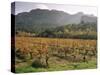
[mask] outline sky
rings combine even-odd
[[[13,9],[14,10],[15,10],[15,14],[17,14],[23,12],[28,12],[33,9],[38,9],[36,8],[41,9],[55,10],[63,11],[70,14],[75,14],[79,12],[83,12],[85,14],[97,16],[97,8],[92,6],[82,6],[74,5],[60,4],[56,4],[44,3],[40,3],[26,2],[16,2],[15,5],[15,9],[14,6],[13,4],[11,8],[12,8],[12,13],[14,13]]]

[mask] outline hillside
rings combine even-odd
[[[15,21],[16,29],[19,30],[23,30],[27,31],[32,32],[36,30],[36,31],[39,30],[44,30],[48,28],[53,28],[51,27],[55,28],[53,27],[63,26],[69,24],[78,24],[82,22],[82,21],[86,23],[88,22],[92,23],[96,23],[97,21],[97,17],[89,15],[87,15],[81,12],[77,13],[73,15],[66,13],[62,11],[54,10],[49,10],[43,9],[45,10],[41,9],[34,9],[36,10],[32,10],[29,12],[23,12],[16,15],[15,16]]]

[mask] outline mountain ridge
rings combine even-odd
[[[79,12],[73,15],[70,14],[62,11],[54,10],[40,9],[33,9],[35,10],[31,10],[30,12],[23,12],[16,15],[11,14],[13,15],[11,16],[15,16],[15,23],[16,29],[19,29],[17,30],[22,29],[26,29],[30,30],[28,29],[32,30],[39,29],[37,28],[41,29],[54,28],[52,27],[62,26],[70,24],[78,24],[82,22],[84,22],[88,23],[88,22],[92,23],[96,23],[97,21],[97,17],[89,15],[87,15],[81,12]]]
[[[19,20],[19,18],[24,19],[28,18],[27,19],[27,21],[30,21],[31,20],[35,22],[33,23],[37,22],[44,23],[59,24],[61,25],[62,23],[62,25],[76,23],[76,24],[81,22],[83,19],[83,21],[92,22],[96,22],[97,21],[97,17],[89,15],[85,15],[85,14],[81,12],[75,13],[77,14],[72,15],[63,11],[54,10],[40,9],[34,9],[36,10],[32,10],[29,12],[23,12],[16,15],[15,15]],[[84,16],[85,18],[85,19],[83,18]],[[86,18],[88,20],[85,20]],[[93,19],[92,21],[90,20]]]

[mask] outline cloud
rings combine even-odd
[[[34,7],[41,9],[49,9],[46,5],[42,4],[38,4]]]

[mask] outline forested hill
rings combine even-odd
[[[97,21],[97,17],[91,15],[87,15],[81,12],[77,13],[73,15],[66,13],[62,11],[54,10],[49,10],[43,9],[45,10],[41,9],[34,9],[36,10],[32,10],[29,12],[23,12],[16,15],[15,16],[15,21],[16,29],[19,30],[23,30],[32,32],[36,30],[35,29],[39,30],[43,29],[42,30],[49,28],[60,26],[66,25],[69,24],[78,24],[83,21],[86,22],[96,23]],[[14,16],[13,14],[12,16]]]

